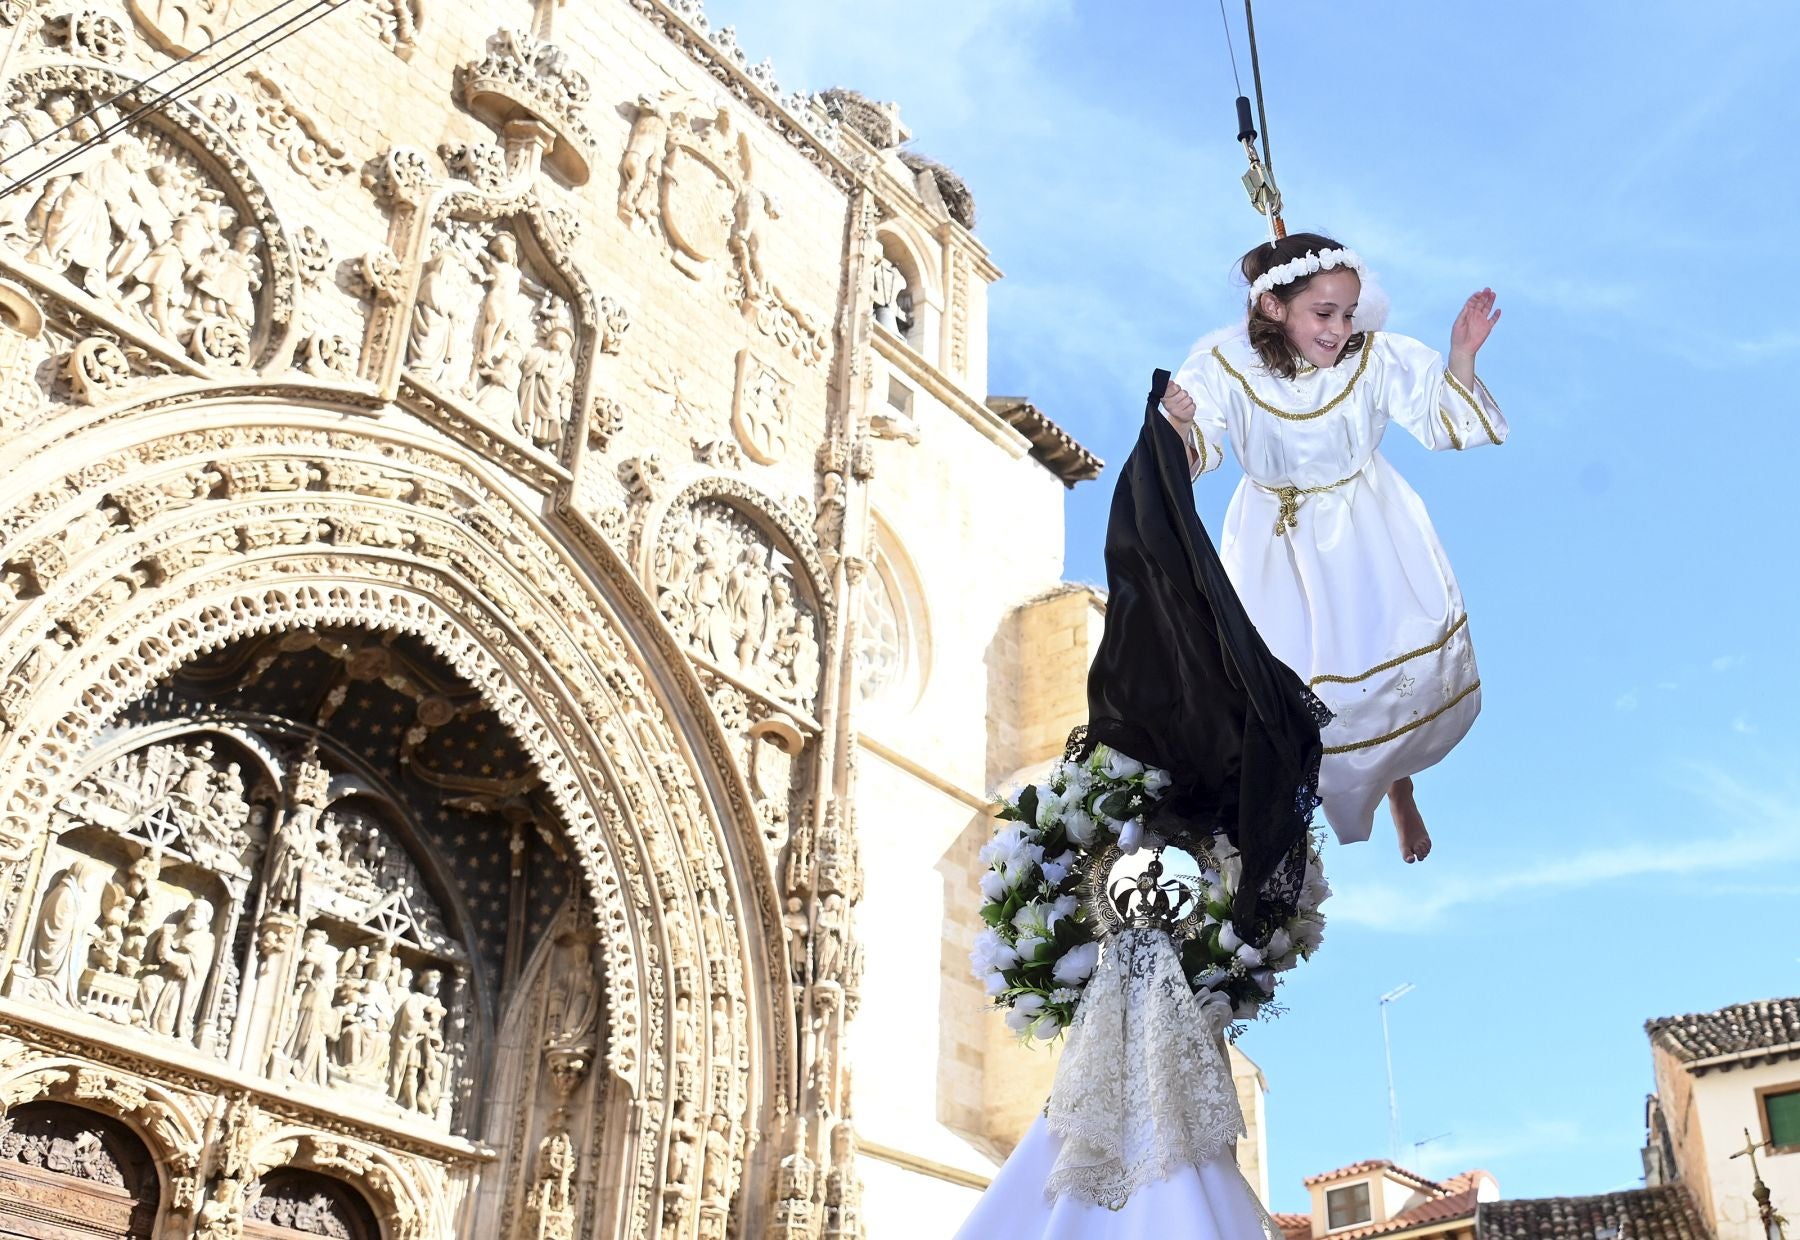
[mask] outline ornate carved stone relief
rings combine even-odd
[[[461,97],[473,113],[498,127],[522,117],[540,122],[556,136],[546,157],[550,166],[570,185],[581,185],[587,181],[595,143],[583,116],[592,91],[585,77],[569,65],[568,52],[521,29],[503,29],[490,38],[486,57],[460,70]]]
[[[575,327],[568,299],[526,270],[517,234],[503,227],[464,223],[441,229],[434,237],[412,313],[406,356],[406,370],[436,391],[469,400],[485,416],[541,448],[557,453],[570,426],[577,384]]]
[[[662,614],[698,657],[755,689],[812,714],[819,686],[822,633],[817,603],[805,597],[796,579],[792,557],[777,538],[735,506],[722,500],[697,498],[691,504],[671,510],[662,523],[651,569]]]
[[[747,348],[739,353],[732,414],[732,426],[740,444],[750,459],[760,464],[774,464],[785,454],[792,416],[792,385],[771,366],[755,357]]]
[[[385,445],[382,458],[352,434],[233,428],[229,432],[196,432],[183,440],[83,469],[83,485],[117,497],[116,517],[82,534],[107,556],[130,564],[154,555],[181,565],[190,548],[229,530],[224,551],[189,560],[145,595],[128,628],[98,606],[84,632],[111,632],[68,716],[23,719],[16,753],[29,751],[53,788],[68,786],[54,773],[95,726],[201,648],[214,648],[235,634],[350,623],[434,633],[433,641],[455,646],[460,673],[504,704],[507,723],[529,737],[532,753],[558,754],[590,726],[563,702],[580,701],[591,718],[628,718],[618,694],[646,703],[643,730],[656,744],[610,742],[550,777],[553,800],[570,817],[575,852],[595,884],[595,917],[604,927],[595,950],[608,961],[603,975],[610,1017],[594,1056],[644,1105],[631,1123],[633,1204],[626,1213],[652,1235],[660,1203],[651,1200],[666,1156],[671,1093],[681,1083],[660,1060],[679,1026],[671,1023],[663,960],[696,978],[703,1052],[690,1120],[695,1130],[691,1224],[722,1227],[742,1177],[747,1127],[741,1083],[749,1061],[738,913],[721,895],[691,919],[685,935],[671,929],[667,949],[645,942],[632,922],[668,901],[661,876],[617,843],[636,831],[666,836],[657,846],[678,878],[707,859],[707,876],[723,865],[679,746],[663,737],[668,722],[640,674],[628,675],[622,640],[607,630],[584,587],[561,561],[541,562],[530,527],[508,516],[507,500],[484,491],[469,471]],[[367,955],[339,937],[342,919],[318,913],[305,921],[281,902],[252,931],[241,960],[288,952],[293,980],[274,972],[260,982],[253,967],[239,984],[264,986],[284,1005],[270,1013],[268,1061],[302,1097],[323,1062],[329,1089],[392,1109],[398,1116],[436,1072],[406,1048],[458,1044],[447,974],[433,997],[425,973],[428,953],[404,938],[394,950],[411,985],[402,986],[366,938]],[[361,983],[386,976],[386,1000],[372,1006],[395,1009],[386,1032],[388,1071],[331,1085],[333,1071],[344,1072],[346,1051],[312,1030],[328,994],[335,1003],[348,975]],[[247,532],[287,521],[329,531],[329,542],[300,543],[272,576],[266,565],[234,563]],[[383,497],[425,485],[443,495],[414,498],[408,532],[416,539],[404,554],[375,550],[362,528],[386,520]],[[542,1177],[541,1199],[558,1218],[564,1198],[561,1145],[550,1131],[532,1136],[532,1177]],[[90,587],[87,567],[46,582],[59,592],[42,605],[63,613]],[[785,1031],[768,1032],[771,1065],[763,1069],[772,1092],[789,1090]],[[484,650],[531,650],[545,674],[497,670]],[[479,537],[450,512],[448,469],[462,503],[494,515]],[[620,789],[619,807],[599,814],[583,785]],[[448,605],[465,614],[471,582],[480,599],[468,631],[436,609]],[[17,634],[0,634],[0,665],[14,667]],[[334,899],[329,882],[301,877],[299,891]],[[278,849],[266,844],[256,874],[272,874]],[[593,1181],[579,1169],[567,1181],[578,1198]],[[303,802],[285,788],[275,807],[288,814]],[[578,1165],[589,1156],[574,1125],[568,1129]],[[533,562],[521,568],[501,552],[509,544]],[[585,635],[579,649],[557,633],[572,626]],[[455,565],[454,571],[426,569],[421,554]],[[27,496],[4,520],[21,511],[49,511]],[[810,579],[795,582],[814,616]],[[790,539],[786,513],[768,519]],[[358,833],[347,823],[336,829],[340,844]],[[39,908],[36,886],[25,901],[28,916]],[[396,1027],[402,1071],[394,1077]],[[34,812],[25,802],[8,803],[18,813]]]
[[[779,203],[755,181],[755,161],[749,136],[736,126],[731,108],[676,91],[656,97],[638,96],[634,122],[620,165],[619,216],[630,226],[661,235],[673,265],[695,280],[710,280],[715,269],[725,265],[724,288],[758,330],[808,365],[821,362],[829,346],[828,336],[777,287],[764,267],[764,242],[770,221],[780,219]]]
[[[343,143],[327,135],[318,121],[289,98],[286,89],[275,77],[252,68],[246,75],[258,129],[277,154],[284,157],[290,167],[317,188],[324,188],[343,180],[354,172],[356,166]]]
[[[223,34],[230,26],[233,0],[129,0],[130,11],[144,33],[161,49],[172,54],[183,56],[197,51]]]
[[[32,924],[28,950],[15,962],[6,980],[8,995],[71,1008],[220,1054],[228,1037],[238,979],[228,944],[265,831],[266,810],[247,801],[242,761],[226,761],[209,739],[189,745],[160,745],[123,756],[81,782],[59,802],[53,826],[58,841]]]
[[[402,60],[410,60],[415,49],[419,30],[425,20],[425,0],[359,0],[363,25]]]
[[[178,109],[96,146],[0,203],[0,242],[27,262],[62,277],[204,365],[243,366],[291,317],[294,276],[293,256],[259,186],[217,134]],[[40,167],[72,150],[133,107],[139,86],[105,68],[59,64],[30,71],[11,82],[0,130],[0,156],[11,157],[36,141],[25,166]]]

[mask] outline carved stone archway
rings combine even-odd
[[[588,562],[574,558],[469,454],[358,420],[363,410],[325,407],[322,393],[288,391],[274,418],[257,413],[249,400],[170,396],[132,409],[96,410],[89,426],[38,455],[30,488],[0,514],[10,605],[0,632],[0,898],[13,924],[43,879],[37,826],[78,773],[100,733],[163,678],[197,657],[249,636],[337,626],[409,636],[451,667],[504,722],[534,763],[582,877],[606,991],[607,1039],[595,1052],[615,1108],[591,1173],[622,1188],[586,1226],[591,1234],[722,1234],[727,1223],[756,1232],[770,1152],[753,1152],[753,1134],[772,1129],[794,1090],[793,1030],[776,890],[749,796],[697,681],[625,565],[593,539]],[[438,1204],[410,1208],[418,1236],[456,1219],[481,1159],[465,1145],[436,1138],[408,1154],[417,1166],[440,1165]],[[243,1089],[243,1112],[300,1120],[271,1090]],[[698,1155],[684,1163],[669,1157],[670,1140],[699,1128]],[[315,1128],[294,1151],[378,1134],[324,1136]],[[99,459],[76,448],[104,435],[118,447]],[[321,1164],[346,1155],[320,1146]]]

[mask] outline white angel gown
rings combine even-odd
[[[1235,1142],[1245,1129],[1221,1033],[1228,1016],[1222,1001],[1204,1004],[1192,993],[1166,931],[1128,928],[1111,937],[1077,1011],[1045,1114],[1032,1125],[957,1234],[956,1240],[1283,1240],[1235,1163]]]
[[[1323,732],[1324,751],[1319,788],[1324,813],[1342,843],[1368,839],[1375,810],[1391,782],[1435,765],[1467,733],[1480,709],[1480,682],[1462,596],[1421,499],[1377,450],[1391,420],[1434,451],[1498,445],[1509,433],[1505,418],[1479,379],[1471,392],[1448,373],[1440,354],[1413,338],[1368,331],[1363,349],[1328,369],[1306,367],[1291,381],[1268,373],[1242,330],[1202,339],[1174,379],[1195,399],[1196,477],[1221,465],[1227,438],[1246,475],[1231,499],[1221,538],[1221,558],[1250,616],[1273,653],[1304,679],[1336,716]]]

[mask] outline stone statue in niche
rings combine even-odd
[[[95,859],[82,857],[59,872],[45,890],[28,945],[8,977],[7,993],[14,997],[43,999],[68,1007],[77,1007],[79,978],[84,967],[94,914],[93,906],[110,867]]]
[[[814,940],[815,947],[814,982],[824,984],[840,984],[847,926],[844,897],[834,892],[826,895],[819,905],[815,915]]]
[[[515,424],[517,431],[540,446],[553,447],[560,442],[569,418],[573,397],[573,361],[574,331],[566,309],[553,302],[536,315],[539,340],[527,350],[522,361]]]
[[[294,1000],[290,1027],[277,1054],[292,1078],[303,1083],[321,1087],[329,1084],[328,1042],[330,1037],[338,955],[329,942],[326,931],[315,928],[307,930],[303,940],[294,988]]]
[[[525,269],[516,235],[492,225],[464,224],[439,232],[425,267],[409,333],[406,369],[442,393],[472,400],[477,409],[541,447],[555,450],[566,431],[573,405],[576,333],[570,303]]]
[[[336,1033],[331,1044],[335,1078],[375,1087],[385,1087],[401,963],[385,945],[372,948],[349,948],[340,959],[339,980],[334,997]]]
[[[209,900],[198,898],[189,903],[174,922],[164,925],[149,938],[133,1016],[133,1023],[159,1034],[191,1041],[195,1037],[197,1015],[214,958],[216,939],[212,926],[213,909]]]
[[[667,521],[652,564],[662,613],[699,656],[769,695],[809,707],[817,689],[820,657],[817,619],[800,600],[790,562],[774,547],[770,539],[734,509],[715,501],[705,501]]]
[[[417,990],[409,994],[400,1002],[393,1019],[388,1088],[390,1097],[403,1108],[430,1115],[436,1112],[439,1099],[436,1085],[441,1085],[443,1073],[445,1005],[438,998],[442,975],[436,969],[425,969],[419,976]]]
[[[408,347],[407,370],[450,391],[460,391],[469,381],[473,355],[473,324],[480,297],[483,270],[470,233],[458,232],[443,238],[423,266],[418,295],[413,308]]]

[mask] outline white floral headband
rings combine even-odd
[[[1359,255],[1347,247],[1308,252],[1290,261],[1272,268],[1260,275],[1250,286],[1249,299],[1253,306],[1263,293],[1301,278],[1323,271],[1341,267],[1350,268],[1366,279],[1368,275],[1367,267]]]

